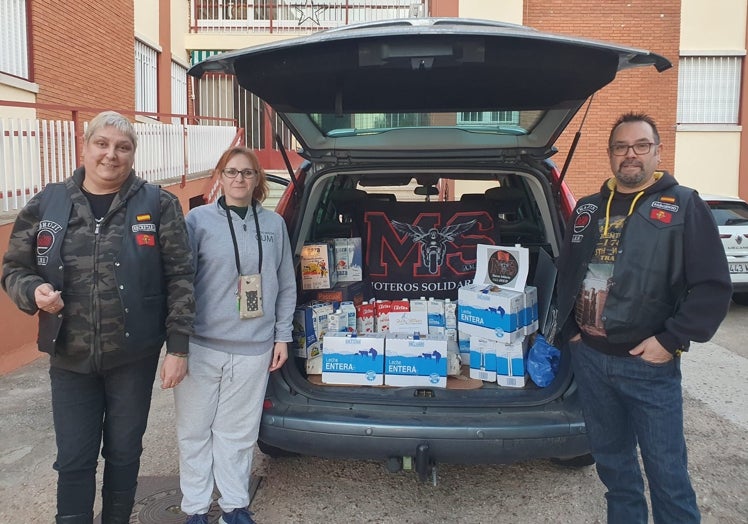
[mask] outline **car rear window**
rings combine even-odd
[[[737,201],[729,201],[707,200],[707,203],[710,207],[713,215],[718,226],[725,226],[748,223],[748,203]]]
[[[466,131],[486,133],[516,135],[525,135],[531,132],[545,113],[544,111],[498,111],[472,111],[445,113],[358,113],[331,114],[323,113],[310,114],[311,118],[324,134],[331,137],[377,134],[400,128],[454,127]]]

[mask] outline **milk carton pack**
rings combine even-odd
[[[348,314],[339,309],[336,310],[328,316],[328,326],[327,333],[335,332],[339,332],[348,333]]]
[[[335,263],[335,270],[338,281],[343,282],[361,281],[363,276],[362,267],[362,250],[360,237],[352,238],[337,238],[333,240],[334,255]]]
[[[391,302],[391,310],[389,313],[389,331],[395,333],[411,334],[416,333],[428,333],[428,319],[424,301],[423,307],[421,307],[420,301],[409,301],[405,299],[401,301],[397,300]]]
[[[470,349],[469,376],[473,378],[495,383],[497,379],[497,346],[501,343],[493,339],[488,339],[471,335],[469,344]]]
[[[324,242],[322,243],[313,243],[305,244],[301,250],[301,259],[302,289],[306,290],[323,289],[328,289],[334,286],[337,280],[336,272],[334,270],[334,260],[332,250],[329,243]]]
[[[428,333],[436,335],[445,335],[445,303],[443,299],[430,298],[427,303],[428,317]]]
[[[347,331],[350,333],[357,333],[356,307],[353,301],[344,301],[340,303],[340,310],[346,314]]]
[[[458,289],[458,331],[464,331],[470,335],[480,336],[484,338],[498,338],[507,343],[514,341],[520,336],[524,334],[520,320],[520,315],[524,307],[524,293],[503,289],[493,285],[468,284]],[[467,337],[460,336],[460,340]]]
[[[470,339],[471,335],[467,331],[458,329],[457,332],[458,349],[458,353],[462,365],[469,365],[470,361]],[[460,325],[458,322],[458,326]]]
[[[388,333],[386,340],[385,369],[385,384],[395,386],[412,386],[445,387],[448,367],[448,357],[447,339],[442,335],[409,335],[393,333]]]
[[[292,325],[293,348],[295,351],[296,356],[308,359],[321,354],[321,343],[316,334],[314,327],[313,314],[311,305],[303,305],[297,307],[294,313]]]
[[[382,385],[384,376],[385,338],[383,334],[372,334],[359,336],[355,334],[337,333],[328,332],[323,339],[324,347],[322,366],[322,382],[328,384],[375,385]]]
[[[448,298],[444,299],[444,311],[445,327],[447,330],[452,329],[457,329],[457,303]]]
[[[520,388],[525,386],[527,379],[526,361],[528,349],[528,338],[524,336],[510,344],[497,344],[496,349],[497,383],[502,386],[509,387]]]
[[[374,303],[369,302],[356,306],[356,329],[357,333],[362,334],[375,333],[375,320],[376,308]]]
[[[334,312],[331,304],[308,304],[297,307],[294,314],[292,326],[292,336],[294,341],[295,355],[306,359],[306,373],[311,374],[320,374],[322,369],[322,355],[323,351],[322,338],[329,328],[329,316]]]
[[[525,301],[523,310],[524,322],[523,330],[525,335],[529,335],[537,331],[539,326],[538,321],[538,291],[536,287],[532,286],[526,286],[525,288],[524,295]]]
[[[389,315],[392,305],[390,300],[376,300],[375,305],[375,332],[389,332]]]

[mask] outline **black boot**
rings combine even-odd
[[[102,524],[128,524],[133,509],[136,487],[134,487],[130,490],[122,491],[112,491],[102,490],[103,504],[101,519]]]
[[[56,524],[92,524],[93,520],[93,514],[91,513],[86,514],[55,516]]]

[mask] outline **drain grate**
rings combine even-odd
[[[129,524],[183,524],[186,518],[185,514],[181,512],[180,505],[182,496],[179,487],[179,477],[139,477],[135,503],[129,520]],[[219,506],[214,502],[208,514],[208,521],[212,524],[218,522],[221,512]],[[254,497],[263,478],[252,476],[249,488],[250,504]],[[214,499],[218,499],[219,493],[214,493]],[[100,523],[100,516],[95,522]]]

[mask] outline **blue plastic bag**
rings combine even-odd
[[[528,373],[535,384],[540,387],[547,387],[554,379],[558,370],[560,359],[560,351],[555,347],[548,343],[542,335],[538,334],[533,345],[529,350],[527,362]]]

